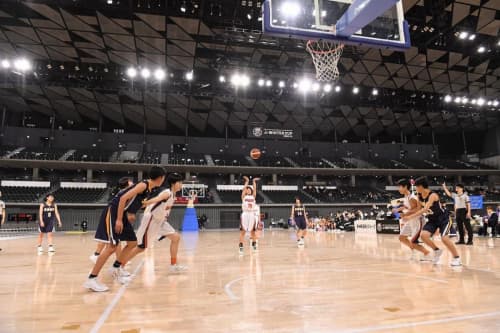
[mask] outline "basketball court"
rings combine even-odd
[[[109,293],[92,293],[82,288],[82,278],[92,266],[84,254],[92,253],[94,246],[92,235],[58,235],[58,252],[53,255],[44,254],[38,256],[33,253],[33,239],[10,240],[4,242],[10,254],[1,258],[0,269],[4,272],[0,288],[0,293],[10,297],[0,304],[0,318],[3,333],[18,332],[219,332],[419,332],[426,330],[441,332],[497,332],[500,328],[498,303],[500,268],[499,239],[478,240],[476,246],[461,248],[464,267],[455,270],[447,265],[448,257],[444,256],[440,265],[408,261],[408,252],[400,246],[397,237],[389,235],[312,233],[304,249],[296,249],[293,231],[266,231],[258,252],[239,257],[234,245],[238,235],[236,231],[210,231],[198,233],[184,233],[179,257],[190,267],[187,273],[173,275],[168,273],[168,244],[157,243],[153,250],[135,259],[129,270],[136,275],[127,287],[117,284],[103,271],[103,280],[112,287]]]
[[[35,239],[32,235],[25,235],[0,238],[3,251],[0,255],[0,269],[2,276],[0,283],[0,333],[31,332],[110,332],[131,333],[180,332],[328,332],[351,333],[387,332],[418,333],[425,331],[441,333],[471,332],[494,333],[500,332],[500,238],[474,238],[474,246],[462,246],[458,248],[463,266],[450,268],[451,253],[445,251],[438,264],[409,259],[410,251],[402,246],[397,235],[391,235],[362,232],[309,232],[303,247],[297,245],[295,230],[287,229],[264,230],[263,236],[259,241],[259,251],[253,251],[246,243],[244,255],[238,255],[237,249],[239,233],[236,229],[216,229],[201,231],[183,232],[179,253],[179,261],[190,268],[185,272],[175,274],[169,271],[169,241],[156,242],[154,247],[137,256],[127,268],[133,275],[127,284],[118,284],[107,272],[113,260],[108,260],[98,278],[111,289],[107,292],[93,292],[82,287],[87,275],[89,280],[97,278],[97,273],[88,275],[93,266],[87,257],[95,252],[94,231],[82,232],[56,232],[57,252],[36,254]],[[187,46],[191,35],[203,36],[197,43],[208,45],[216,40],[215,33],[206,33],[209,28],[198,24],[197,29],[185,23],[177,25],[162,16],[168,16],[167,6],[157,5],[167,13],[160,15],[140,0],[130,3],[130,16],[136,7],[146,12],[132,23],[133,19],[115,18],[111,19],[92,9],[86,10],[81,3],[77,9],[83,11],[77,15],[62,10],[59,22],[37,22],[46,30],[42,36],[58,47],[65,48],[65,43],[71,40],[72,45],[85,49],[87,58],[104,56],[95,45],[109,43],[110,49],[121,48],[121,52],[115,52],[110,59],[118,59],[116,69],[105,67],[99,72],[89,66],[87,80],[95,75],[102,77],[94,89],[99,93],[87,92],[72,93],[71,98],[81,98],[81,103],[74,110],[62,102],[57,108],[70,109],[76,114],[81,111],[94,110],[93,120],[98,119],[99,125],[85,129],[101,134],[102,124],[101,107],[104,115],[126,124],[125,119],[136,118],[133,127],[142,133],[136,137],[138,147],[146,147],[147,125],[166,132],[172,123],[181,123],[191,117],[197,121],[192,132],[204,134],[211,120],[214,131],[220,130],[221,155],[229,150],[228,135],[232,125],[233,112],[246,119],[236,126],[241,132],[234,131],[236,137],[254,125],[249,120],[250,109],[256,106],[264,88],[269,88],[269,113],[280,110],[276,106],[283,98],[285,104],[287,93],[303,95],[310,94],[307,107],[300,106],[300,102],[288,105],[289,110],[281,107],[283,112],[275,118],[264,114],[263,109],[255,111],[263,121],[251,130],[251,138],[262,141],[265,148],[265,140],[292,139],[299,132],[285,128],[295,108],[301,108],[304,116],[292,121],[299,126],[314,112],[320,112],[324,105],[324,118],[311,116],[313,127],[321,127],[331,114],[332,122],[326,125],[325,132],[331,144],[334,136],[336,153],[338,151],[337,127],[344,127],[344,135],[359,129],[371,145],[370,125],[381,127],[379,133],[389,125],[397,134],[401,133],[401,148],[406,124],[414,131],[425,124],[429,128],[428,135],[433,129],[433,119],[440,116],[441,109],[435,110],[438,115],[421,120],[427,110],[423,109],[422,114],[393,117],[389,107],[374,101],[382,89],[387,89],[384,95],[385,100],[393,98],[400,87],[403,91],[411,84],[416,92],[409,98],[433,101],[441,100],[440,104],[452,102],[452,96],[438,95],[446,90],[434,91],[431,81],[446,70],[438,68],[441,72],[432,76],[426,70],[425,79],[416,76],[426,64],[425,56],[422,62],[415,56],[422,43],[416,46],[412,44],[409,25],[405,17],[405,0],[267,0],[259,3],[258,12],[251,11],[247,16],[248,20],[254,20],[257,15],[262,26],[260,31],[251,30],[245,38],[245,48],[256,42],[252,34],[272,38],[277,38],[282,41],[301,40],[304,44],[293,46],[292,54],[308,57],[306,61],[314,71],[304,74],[300,64],[291,75],[298,77],[287,78],[283,70],[273,77],[269,76],[264,65],[259,68],[261,73],[248,71],[252,77],[247,76],[246,68],[240,64],[261,57],[276,58],[276,63],[287,63],[288,56],[284,57],[282,50],[263,44],[263,54],[255,56],[255,51],[237,64],[240,72],[232,71],[236,67],[234,59],[211,63],[206,62],[197,63],[196,46]],[[375,115],[365,124],[347,117],[353,109],[345,104],[336,111],[336,96],[321,101],[328,93],[341,93],[342,72],[339,68],[343,54],[353,55],[359,47],[367,56],[363,77],[353,74],[347,85],[350,95],[343,100],[351,100],[364,88],[364,105],[359,108],[363,112],[353,111],[360,119],[370,112]],[[231,146],[241,158],[245,167],[238,177],[247,171],[256,175],[261,171],[258,159],[269,157],[266,150],[244,144],[241,149]],[[200,17],[188,17],[185,22],[190,22],[199,19],[210,10],[211,20],[222,15],[222,1],[206,2],[206,7],[195,1],[178,1],[181,16],[200,10]],[[128,34],[133,30],[141,36],[142,54],[150,53],[144,64],[159,62],[163,67],[148,68],[135,59],[135,53],[129,45],[136,43]],[[415,59],[411,65],[416,72],[408,75],[404,83],[398,75],[400,63],[406,60],[402,54],[411,48],[414,55],[407,60]],[[260,90],[250,104],[237,107],[236,99],[244,95],[244,90],[254,83]],[[106,78],[113,71],[120,76],[118,90],[128,90],[120,97],[112,95],[108,90]],[[186,204],[188,195],[194,197],[194,193],[204,193],[209,187],[195,179],[187,190],[182,192],[183,202],[176,203]],[[217,71],[221,65],[220,78],[218,71],[216,82],[194,84],[206,72],[194,70],[196,66],[205,70]],[[209,162],[192,172],[202,174],[204,167],[215,180],[220,166],[210,158]],[[82,58],[82,53],[73,55],[69,50],[66,54],[60,53],[61,64],[53,66],[62,72],[69,67],[67,59]],[[190,143],[188,122],[174,131],[172,135],[185,135],[184,145],[177,143],[186,151]],[[66,40],[54,31],[64,24],[76,31],[78,36],[72,40],[69,34]],[[50,17],[55,10],[37,3],[29,9],[45,17]],[[239,173],[232,171],[221,187],[237,187],[237,199],[243,185],[236,185],[235,176]],[[179,100],[169,99],[167,92],[162,95],[161,81],[169,79],[172,83],[172,95],[179,96]],[[30,103],[40,103],[44,115],[50,114],[47,110],[55,106],[29,95]],[[281,165],[276,164],[268,174],[272,179],[272,186],[279,187],[277,180]],[[215,86],[222,97],[219,102],[207,101],[212,93],[204,89]],[[94,208],[94,202],[76,208],[77,203],[72,203],[74,210],[91,207],[95,216],[97,208],[101,209],[107,201],[103,200]],[[127,148],[118,136],[126,130],[118,128],[113,128],[120,151]],[[125,160],[120,172],[137,172],[138,178],[143,176],[142,169],[125,169],[131,160]],[[239,27],[224,30],[220,35],[247,34]],[[393,66],[388,70],[381,68],[379,73],[374,73],[375,67],[384,66],[384,61],[389,55]],[[86,174],[92,178],[92,172],[98,173],[101,165],[96,160],[94,164],[89,166]],[[49,94],[59,100],[70,99],[70,93],[65,96],[54,88]],[[285,212],[279,218],[287,218],[291,203],[276,208],[275,212]],[[184,163],[186,157],[180,152],[183,164],[179,170],[187,175],[191,172],[189,163]],[[198,230],[196,210],[191,210],[191,230]],[[319,162],[327,164],[334,170],[351,168],[340,167],[320,156]],[[454,103],[469,104],[469,98],[456,94]],[[268,120],[280,125],[285,129],[262,128]],[[70,161],[57,159],[42,167],[52,171],[58,161]],[[210,118],[208,109],[219,107],[219,116]],[[228,45],[219,44],[213,47],[221,53],[227,52]],[[388,77],[394,75],[401,86],[387,82],[384,75]],[[173,63],[172,56],[186,59],[171,66],[172,72],[167,67]],[[439,50],[434,53],[435,60],[442,57],[447,51]],[[425,85],[431,86],[432,98],[429,91],[423,92],[417,89]],[[411,5],[422,6],[429,1],[408,1]],[[23,31],[24,39],[34,38],[35,33]],[[235,159],[223,168],[238,166],[240,162]],[[101,40],[95,27],[102,25],[101,34],[107,36]],[[209,153],[197,152],[197,158],[204,160]],[[112,163],[107,163],[102,169],[102,173],[113,168]],[[290,175],[305,178],[301,172],[291,170]],[[156,164],[161,165],[162,155],[156,151]],[[119,6],[121,1],[107,0],[106,4]],[[344,64],[344,68],[357,70],[354,64],[361,56],[349,66]],[[0,18],[11,18],[8,14],[0,9]],[[1,63],[4,69],[10,68],[11,64],[5,60]],[[55,125],[50,117],[51,136],[55,130]],[[50,64],[41,66],[43,70],[52,71]],[[492,75],[485,79],[485,84],[497,78]],[[146,90],[153,86],[156,90],[148,96]],[[308,173],[316,183],[317,175],[312,171]],[[491,109],[498,107],[498,102],[491,100]],[[108,60],[99,59],[92,66],[99,63],[106,64]],[[70,221],[79,229],[76,212],[74,221]],[[370,50],[376,50],[374,58],[369,59]],[[482,100],[481,107],[487,102],[479,96],[476,105]],[[487,61],[477,65],[476,74],[481,68]],[[453,85],[451,73],[446,84]],[[380,80],[380,85],[371,79],[372,75]],[[369,77],[371,83],[363,86],[364,80]],[[473,3],[482,1],[463,0],[462,3]],[[167,101],[174,110],[167,112]],[[448,119],[446,113],[442,118],[443,125]],[[105,14],[112,17],[112,7]],[[235,89],[234,97],[226,91]],[[213,216],[223,216],[218,209]],[[33,89],[29,92],[36,96],[38,90]],[[196,94],[196,99],[190,97],[187,92]],[[256,205],[256,188],[252,204]],[[78,210],[79,218],[87,215]],[[240,215],[231,210],[225,214]],[[355,183],[352,175],[352,188],[354,193]],[[102,141],[93,141],[93,148]],[[14,90],[15,85],[2,88]],[[19,100],[8,101],[15,106]],[[20,167],[29,168],[28,161]],[[351,177],[346,171],[340,176]],[[182,48],[192,48],[191,54]],[[70,80],[71,75],[58,80]],[[147,80],[157,80],[149,86]],[[67,121],[68,127],[73,126],[74,122]],[[219,207],[227,203],[220,199]],[[409,172],[420,168],[408,167]],[[16,68],[20,73],[29,70]],[[432,131],[432,150],[435,144]],[[388,176],[381,172],[372,175]],[[458,121],[452,126],[462,127]],[[300,165],[291,163],[290,169]],[[333,174],[325,172],[325,179]],[[176,42],[165,42],[169,37]],[[281,154],[277,149],[274,159]],[[45,190],[52,188],[49,181]],[[136,107],[144,101],[145,107]],[[295,188],[297,192],[302,189],[295,184]],[[244,0],[245,6],[253,1]],[[235,42],[236,48],[243,38]],[[338,111],[340,118],[332,116]],[[187,61],[190,71],[185,71]],[[465,146],[465,135],[462,130],[463,141]],[[156,19],[149,21],[149,14]],[[128,105],[121,109],[121,102]],[[418,88],[412,80],[421,84]],[[366,176],[361,172],[356,174],[362,177]],[[496,11],[496,22],[500,22]],[[464,62],[462,58],[454,63]],[[78,72],[84,69],[76,66]],[[23,125],[26,119],[23,111]],[[210,184],[215,189],[218,184]],[[438,239],[439,246],[445,248]],[[474,176],[469,169],[470,178]],[[213,57],[220,59],[220,54]],[[431,51],[427,56],[431,59]],[[118,261],[116,268],[120,270]],[[366,143],[363,137],[362,144]]]

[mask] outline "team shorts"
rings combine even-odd
[[[295,224],[299,230],[306,230],[307,228],[307,224],[306,219],[302,216],[298,216],[294,218]]]
[[[255,231],[257,227],[257,224],[258,220],[255,212],[251,211],[245,211],[241,213],[240,230],[249,231]]]
[[[400,230],[400,235],[409,237],[411,238],[411,242],[415,244],[418,244],[418,239],[419,239],[422,228],[422,222],[419,220],[413,220],[403,224]]]
[[[176,233],[175,229],[174,229],[166,219],[162,221],[155,218],[153,214],[149,213],[145,213],[141,220],[141,224],[137,232],[138,246],[144,249],[150,247],[159,236],[167,236]]]
[[[55,231],[55,222],[56,221],[52,220],[48,222],[44,222],[44,227],[41,226],[41,224],[39,224],[39,232],[42,233],[50,233]]]
[[[431,235],[434,235],[438,229],[441,236],[442,237],[450,235],[450,232],[452,228],[452,222],[451,218],[449,218],[442,221],[429,220],[425,225],[422,230],[428,231]]]
[[[95,240],[99,242],[110,243],[116,245],[118,245],[120,241],[137,241],[136,235],[132,225],[128,220],[127,213],[123,213],[123,228],[121,233],[117,234],[115,230],[117,212],[117,208],[108,206],[102,212],[95,236]]]

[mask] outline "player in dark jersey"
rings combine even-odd
[[[112,192],[112,198],[121,191],[133,185],[133,180],[129,177],[121,177],[118,183],[118,187]],[[106,245],[106,242],[98,241],[95,252],[88,258],[95,264],[99,255],[102,251]],[[129,222],[133,223],[135,220],[135,214],[129,213],[127,211],[127,218]],[[120,255],[122,250],[121,246],[117,246],[115,253],[117,259]],[[105,219],[105,215],[107,210],[103,210],[101,217],[101,219]]]
[[[133,205],[131,212],[136,213],[138,209],[142,206],[142,202],[154,188],[161,186],[165,178],[165,171],[162,167],[151,167],[150,174],[150,178],[135,184],[119,192],[111,201],[106,208],[106,212],[99,223],[96,233],[96,240],[107,242],[108,245],[99,256],[96,263],[93,268],[86,281],[84,287],[98,292],[107,291],[108,287],[97,282],[97,276],[109,257],[114,253],[120,241],[126,241],[127,245],[123,250],[119,258],[113,263],[112,274],[120,283],[127,283],[130,274],[121,267],[121,258],[127,258],[129,254],[137,244],[137,239],[133,227],[127,217],[127,210]],[[137,202],[141,203],[139,206]]]
[[[304,246],[304,237],[306,236],[307,232],[308,221],[305,206],[301,204],[300,198],[297,197],[295,200],[295,204],[292,207],[291,214],[290,218],[294,221],[297,228],[297,246]]]
[[[62,227],[61,219],[56,204],[54,203],[55,199],[52,194],[48,194],[42,204],[40,204],[39,213],[39,233],[37,250],[39,254],[43,253],[43,249],[42,245],[43,239],[44,234],[47,234],[48,248],[48,252],[55,253],[55,249],[53,243],[53,232],[55,228],[55,222],[57,218],[58,227]]]
[[[428,222],[424,226],[421,235],[421,239],[430,247],[434,250],[434,258],[433,262],[437,264],[444,250],[439,249],[431,238],[436,232],[438,229],[441,236],[441,240],[451,253],[453,257],[451,262],[451,266],[462,266],[460,257],[454,244],[450,239],[449,234],[452,224],[449,214],[441,205],[439,195],[429,189],[428,183],[424,176],[415,180],[415,184],[419,199],[423,207],[416,212],[405,218],[410,219],[424,214],[427,215]]]

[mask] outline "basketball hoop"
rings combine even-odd
[[[316,77],[318,81],[325,82],[336,82],[339,78],[338,62],[343,52],[344,44],[335,41],[317,40],[308,40],[306,48],[311,55],[316,69]]]

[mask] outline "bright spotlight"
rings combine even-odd
[[[271,87],[272,85],[272,81],[271,80],[267,80],[266,83],[266,87]]]
[[[487,49],[483,46],[480,46],[477,50],[478,53],[484,53],[486,50]]]
[[[339,93],[341,90],[341,86],[337,85],[336,87],[335,85],[335,92]]]
[[[107,4],[112,5],[113,4],[113,0],[107,0]]]
[[[316,92],[319,91],[321,87],[319,83],[315,82],[314,84],[313,82],[312,89],[315,93]]]
[[[282,13],[287,17],[292,18],[294,18],[300,15],[301,9],[299,3],[293,2],[286,2],[282,5],[281,9]]]
[[[23,58],[19,59],[14,61],[14,68],[22,72],[27,71],[31,69],[31,64],[27,59]]]
[[[297,89],[299,85],[297,84],[299,83],[294,82],[292,86],[294,89]]]
[[[497,107],[499,105],[499,101],[498,100],[494,100],[496,101],[493,101],[492,105],[495,107]]]
[[[164,79],[166,75],[165,71],[164,70],[159,68],[160,69],[156,69],[154,73],[154,77],[159,81],[165,80]]]
[[[285,82],[283,81],[279,81],[278,87],[279,86],[280,88],[284,88],[285,86]]]
[[[447,103],[451,102],[452,98],[450,95],[446,95],[444,99],[445,102]]]
[[[247,17],[248,20],[251,20],[252,18],[252,14],[251,13],[247,13],[246,17]]]
[[[454,102],[458,104],[459,103],[461,102],[461,98],[460,97],[456,97],[454,100]]]
[[[6,69],[10,68],[11,64],[10,65],[10,61],[5,59],[6,60],[2,60],[1,64],[2,68]]]
[[[234,74],[231,78],[231,83],[236,87],[247,87],[250,83],[250,78],[246,75]]]
[[[135,68],[131,67],[127,69],[126,73],[129,78],[135,78],[137,75],[137,70]]]
[[[459,38],[463,40],[464,39],[465,39],[469,36],[468,32],[463,31],[463,33],[462,31],[459,35]]]
[[[470,100],[466,97],[463,97],[461,101],[462,101],[463,104],[467,104],[469,101]]]
[[[258,81],[258,85],[259,87],[263,87],[265,84],[265,80],[263,79],[259,79]]]
[[[377,96],[379,93],[378,89],[374,88],[372,91],[372,95]]]
[[[476,99],[472,99],[471,102],[472,105],[476,105],[477,103]]]
[[[191,81],[193,80],[193,71],[190,71],[186,73],[185,76],[186,80]]]
[[[312,84],[310,80],[308,79],[303,79],[299,82],[298,87],[298,88],[301,92],[305,93],[309,92],[311,88],[311,84]]]
[[[485,100],[482,98],[478,98],[477,101],[477,105],[479,106],[483,106],[485,104]]]
[[[475,34],[471,34],[468,39],[471,41],[475,40],[476,36]]]
[[[358,94],[359,92],[359,87],[353,87],[353,91],[352,89],[353,94]]]
[[[145,79],[149,78],[151,74],[150,70],[146,68],[143,68],[141,71],[141,76]]]
[[[492,104],[492,101],[488,101],[487,104],[489,106],[493,105]]]
[[[331,84],[325,84],[324,89],[324,91],[328,93],[329,92],[333,89],[332,88]]]
[[[219,78],[219,82],[222,83],[226,82],[226,80],[225,76],[221,75]]]

